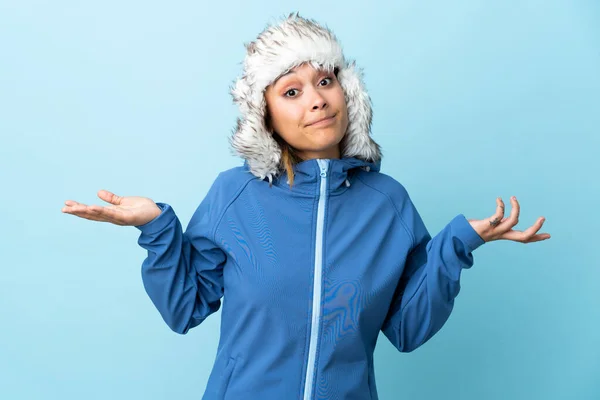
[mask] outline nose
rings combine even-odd
[[[319,104],[314,104],[312,108],[314,110],[316,110],[326,108],[327,104],[324,100],[322,100],[317,103]]]
[[[326,108],[328,105],[323,96],[316,90],[314,90],[314,96],[312,100],[312,110],[315,111],[317,110]]]

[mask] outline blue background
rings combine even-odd
[[[144,196],[171,204],[185,227],[218,172],[242,163],[230,153],[227,140],[237,115],[228,88],[241,71],[245,43],[255,38],[268,22],[295,10],[328,26],[339,36],[346,54],[364,68],[366,84],[374,105],[373,135],[385,151],[381,170],[405,184],[433,236],[458,213],[481,220],[495,213],[495,197],[502,196],[510,213],[509,196],[516,195],[522,205],[519,230],[529,227],[539,215],[548,218],[542,230],[553,237],[541,243],[491,242],[474,251],[475,267],[463,272],[462,288],[449,321],[435,337],[413,353],[399,354],[382,334],[374,357],[380,399],[600,399],[600,263],[597,253],[600,102],[600,1],[444,1],[345,2],[195,1],[0,1],[0,171],[1,180],[0,397],[4,399],[147,399],[201,398],[216,353],[220,311],[183,337],[170,331],[145,293],[139,271],[146,252],[137,245],[137,229],[90,221],[60,212],[65,200],[107,205],[95,195],[102,188],[124,196]]]

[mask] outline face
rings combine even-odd
[[[270,118],[271,128],[296,150],[296,154],[305,160],[315,158],[340,158],[339,144],[348,127],[348,116],[346,103],[343,91],[333,72],[329,73],[323,70],[316,70],[309,64],[303,64],[282,77],[266,88],[265,97]]]

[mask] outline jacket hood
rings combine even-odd
[[[285,170],[281,164],[281,149],[265,124],[266,102],[264,95],[265,89],[282,75],[305,63],[331,71],[338,67],[338,80],[344,92],[348,113],[348,128],[340,144],[341,158],[355,158],[368,162],[379,162],[382,156],[380,147],[371,137],[372,109],[371,100],[364,86],[362,70],[357,67],[354,61],[348,61],[343,55],[341,45],[332,31],[311,20],[300,17],[298,13],[292,13],[281,22],[269,26],[259,34],[256,40],[246,44],[247,53],[244,62],[243,72],[230,89],[233,100],[239,107],[240,115],[229,141],[233,152],[246,160],[246,164],[250,172],[261,179],[269,178],[270,183]]]

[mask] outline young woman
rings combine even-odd
[[[550,234],[538,234],[543,218],[525,231],[512,230],[519,218],[519,204],[513,196],[511,214],[505,218],[504,203],[498,197],[495,215],[483,220],[467,219],[459,213],[432,239],[403,184],[380,172],[381,151],[371,137],[371,104],[358,69],[344,58],[340,45],[331,31],[294,13],[282,21],[265,29],[247,48],[244,71],[231,90],[241,114],[230,144],[245,161],[243,165],[220,173],[192,217],[185,232],[171,205],[142,197],[121,197],[102,189],[97,196],[112,205],[104,207],[67,201],[63,212],[92,220],[134,226],[141,231],[138,243],[149,252],[141,267],[145,289],[166,323],[175,332],[185,334],[223,306],[219,347],[204,399],[378,399],[372,356],[380,330],[400,352],[411,352],[431,338],[447,321],[459,292],[461,271],[474,265],[472,252],[484,243],[499,239],[530,243],[550,238]]]

